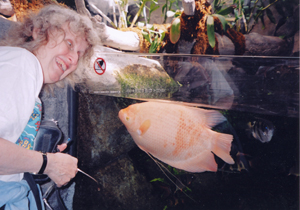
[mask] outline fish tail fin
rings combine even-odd
[[[225,121],[226,121],[226,119],[220,112],[213,110],[205,110],[204,113],[205,114],[206,122],[205,124],[210,128],[214,127],[214,126],[219,124]]]
[[[212,152],[223,160],[227,163],[230,164],[234,164],[234,161],[230,155],[231,148],[231,144],[233,139],[233,136],[229,134],[217,133],[216,131],[215,141],[214,148],[213,146]]]

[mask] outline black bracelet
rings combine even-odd
[[[38,173],[39,174],[43,174],[45,169],[47,165],[47,154],[46,153],[42,153],[43,158],[43,162],[41,167]]]

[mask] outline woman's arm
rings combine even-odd
[[[0,138],[0,174],[3,175],[13,174],[27,172],[33,173],[39,171],[42,165],[43,161],[42,153],[36,151],[25,149],[2,138]],[[44,174],[46,174],[56,183],[58,187],[62,186],[66,184],[73,178],[74,178],[77,172],[77,159],[67,154],[59,153],[47,153],[48,162],[45,170]]]

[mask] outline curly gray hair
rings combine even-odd
[[[22,22],[18,22],[12,25],[9,30],[5,35],[4,39],[0,41],[0,45],[20,47],[24,48],[33,53],[40,47],[46,44],[49,40],[49,36],[54,30],[58,30],[65,34],[63,27],[66,24],[68,24],[69,30],[78,36],[84,36],[89,46],[79,61],[79,67],[83,63],[88,62],[93,53],[93,48],[97,43],[101,43],[99,37],[94,29],[93,23],[89,17],[81,15],[75,11],[67,7],[62,6],[60,5],[52,4],[42,8],[38,13],[31,12]],[[69,75],[62,81],[55,83],[59,86],[63,86],[66,82],[67,83],[74,87],[76,80],[74,76],[77,72],[75,71]],[[39,29],[37,38],[33,39],[33,29]]]

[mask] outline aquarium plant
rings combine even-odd
[[[165,32],[161,30],[155,30],[154,26],[149,24],[147,24],[146,28],[143,28],[141,29],[143,37],[150,43],[149,53],[156,53],[158,48],[159,48],[165,36]]]
[[[265,27],[264,18],[265,16],[269,19],[271,23],[276,24],[276,30],[285,23],[293,11],[294,7],[300,3],[295,0],[271,0],[267,2],[262,0],[254,0],[250,1],[238,0],[233,0],[231,6],[225,6],[228,1],[220,0],[214,0],[213,5],[214,10],[214,14],[218,14],[224,16],[226,20],[230,26],[235,28],[235,30],[239,31],[245,34],[250,33],[253,28],[260,19],[264,28]],[[277,23],[272,11],[270,8],[272,5],[281,16]]]

